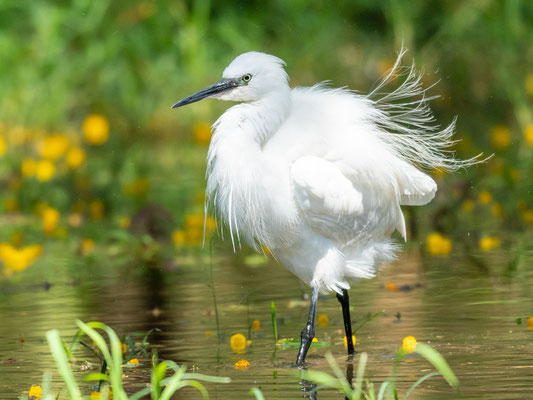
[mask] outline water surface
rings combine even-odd
[[[29,281],[4,284],[0,290],[0,399],[15,399],[33,384],[40,384],[44,371],[53,371],[53,387],[56,394],[62,387],[45,340],[45,332],[56,327],[68,342],[76,331],[74,319],[105,321],[120,335],[160,328],[149,337],[160,357],[185,364],[196,372],[231,377],[230,384],[206,384],[213,399],[250,398],[249,388],[260,387],[267,399],[296,399],[306,397],[296,369],[287,367],[295,361],[297,349],[275,346],[270,319],[270,302],[276,302],[280,338],[297,338],[307,318],[308,304],[302,295],[310,290],[273,260],[262,261],[246,252],[233,256],[225,244],[216,244],[210,257],[208,249],[154,265],[121,265],[110,268],[88,265],[64,268],[70,261],[61,259],[56,269],[47,275],[37,274]],[[533,398],[533,332],[527,330],[526,318],[532,315],[533,271],[519,271],[506,277],[504,272],[512,257],[504,251],[474,255],[483,262],[483,267],[458,254],[447,257],[424,256],[418,248],[411,248],[373,279],[353,284],[350,293],[354,328],[370,314],[383,310],[383,314],[366,324],[357,334],[356,351],[368,353],[367,379],[379,386],[390,374],[393,356],[405,336],[412,335],[436,348],[446,359],[460,380],[460,393],[455,392],[439,377],[434,377],[415,390],[412,399],[508,399]],[[358,355],[351,361],[345,355],[340,307],[335,297],[331,295],[319,298],[318,315],[328,315],[328,325],[317,327],[317,339],[333,343],[329,348],[311,348],[307,360],[311,369],[331,372],[324,356],[330,350],[344,370],[350,362],[357,368]],[[400,366],[398,384],[401,394],[420,377],[432,370],[432,366],[420,357],[414,357]],[[141,358],[139,367],[125,369],[127,390],[133,392],[144,387],[149,378],[150,360]],[[228,339],[235,333],[243,333],[251,342],[242,355],[232,351]],[[334,390],[319,390],[318,399],[343,399],[342,395]],[[176,398],[202,398],[193,389],[179,391]],[[248,370],[236,370],[233,365],[242,357],[252,364]],[[82,350],[79,362],[90,361],[96,373],[96,359]],[[250,330],[252,320],[261,322],[261,330]],[[92,389],[87,382],[80,385],[88,394]],[[531,256],[526,254],[524,262],[531,262]],[[87,372],[78,372],[80,379]]]

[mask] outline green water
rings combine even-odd
[[[62,386],[44,338],[47,330],[57,327],[64,339],[70,340],[75,331],[74,319],[97,320],[109,324],[119,335],[161,329],[150,336],[150,342],[158,351],[161,359],[170,359],[205,374],[232,377],[230,384],[206,384],[212,399],[239,399],[254,398],[249,393],[250,387],[260,387],[267,399],[297,399],[307,396],[296,369],[287,367],[296,359],[297,348],[282,348],[274,344],[270,319],[270,302],[274,301],[277,309],[279,336],[283,338],[298,337],[307,317],[307,304],[301,297],[308,289],[276,262],[231,255],[225,244],[216,244],[212,257],[212,271],[208,251],[153,265],[89,266],[81,273],[60,267],[44,279],[42,274],[23,282],[2,284],[0,295],[0,399],[15,399],[32,385],[40,384],[44,371],[53,371],[53,393],[59,392]],[[503,273],[512,257],[504,251],[474,255],[483,262],[483,268],[459,254],[447,257],[422,257],[418,248],[412,248],[381,272],[377,278],[353,284],[350,291],[353,325],[357,326],[368,314],[384,310],[383,314],[365,325],[357,334],[356,351],[368,353],[367,379],[377,384],[386,380],[391,369],[393,356],[405,336],[412,335],[436,348],[446,359],[460,380],[460,393],[455,392],[439,377],[434,377],[417,388],[410,399],[533,399],[533,331],[527,331],[526,318],[532,315],[533,269],[523,269],[507,278]],[[331,341],[333,345],[327,348],[311,348],[307,360],[311,369],[331,372],[324,356],[330,350],[344,370],[349,364],[342,341],[342,315],[334,295],[319,298],[318,315],[328,315],[328,326],[316,328],[319,341]],[[422,357],[412,357],[399,368],[399,389],[401,394],[420,377],[433,369]],[[135,392],[149,382],[150,360],[141,358],[139,367],[125,369],[125,385],[128,392]],[[251,342],[243,354],[233,353],[228,340],[235,333],[243,333]],[[343,399],[342,395],[334,390],[324,389],[318,392],[318,399]],[[77,362],[92,361],[90,372],[97,372],[96,359],[88,352],[82,352]],[[188,389],[179,392],[174,398],[187,399],[201,398],[198,392]],[[252,364],[248,370],[236,370],[233,364],[243,357]],[[385,288],[386,283],[410,286],[408,291],[392,291]],[[248,331],[254,319],[260,320],[261,329]],[[89,383],[80,383],[86,394],[93,390]],[[529,264],[532,255],[526,254],[521,262]],[[79,371],[77,376],[81,379],[88,371]],[[359,355],[353,361],[356,370]]]

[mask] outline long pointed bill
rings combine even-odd
[[[197,102],[201,100],[232,89],[240,85],[233,79],[223,79],[218,82],[189,96],[182,99],[173,105],[171,108],[176,108],[193,103]]]

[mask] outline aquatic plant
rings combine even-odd
[[[229,383],[231,378],[211,376],[195,373],[187,373],[187,368],[169,360],[158,362],[156,356],[153,357],[153,366],[151,370],[151,379],[149,387],[141,390],[130,396],[127,395],[123,385],[123,344],[112,328],[100,322],[93,322],[85,323],[79,320],[75,322],[80,329],[76,335],[70,348],[66,347],[57,330],[48,331],[46,337],[59,371],[68,391],[71,400],[81,400],[89,396],[83,396],[69,364],[69,359],[72,355],[72,348],[80,342],[81,337],[88,336],[95,344],[96,348],[103,359],[100,373],[91,373],[85,377],[85,381],[99,381],[98,398],[105,398],[107,393],[111,393],[114,400],[136,400],[148,395],[154,400],[169,400],[173,394],[182,388],[189,386],[198,389],[204,399],[208,399],[208,393],[204,385],[199,382]],[[48,385],[42,396],[42,400],[49,400],[53,399]],[[101,334],[97,330],[104,331],[107,335],[109,346]],[[134,360],[139,361],[135,358],[130,358],[128,363],[135,364]],[[93,391],[91,399],[96,396]],[[171,376],[167,377],[170,372]]]
[[[458,380],[445,360],[437,351],[428,345],[423,343],[417,343],[413,336],[404,339],[404,344],[395,354],[392,370],[391,374],[388,379],[381,384],[377,393],[374,384],[364,378],[368,357],[367,353],[362,353],[359,357],[356,377],[354,385],[348,381],[331,353],[327,352],[325,356],[334,374],[334,375],[319,371],[302,371],[302,378],[320,385],[314,390],[320,390],[321,387],[331,387],[343,392],[348,400],[378,400],[399,399],[396,387],[397,370],[405,356],[415,350],[433,365],[438,370],[425,375],[420,378],[408,389],[402,399],[404,400],[408,398],[415,388],[428,379],[440,374],[452,388],[457,389],[459,384]]]

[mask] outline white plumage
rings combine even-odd
[[[424,98],[425,90],[420,87],[420,78],[413,68],[407,68],[403,84],[392,93],[380,95],[379,91],[400,71],[401,51],[393,70],[370,95],[364,96],[346,89],[331,89],[321,84],[306,88],[289,88],[283,60],[267,54],[252,52],[239,55],[224,71],[223,79],[237,81],[248,75],[252,78],[247,82],[209,97],[244,102],[229,109],[216,121],[208,154],[207,179],[207,199],[212,202],[217,216],[228,228],[234,248],[243,241],[257,248],[267,246],[278,260],[307,284],[318,287],[321,292],[338,291],[348,287],[350,278],[370,278],[379,264],[393,259],[397,247],[389,238],[395,229],[406,239],[406,229],[400,205],[422,205],[432,200],[437,189],[434,180],[415,167],[454,169],[471,164],[474,160],[456,161],[446,150],[452,145],[453,123],[441,131],[432,124],[433,118]]]
[[[434,198],[437,186],[433,179],[418,169],[444,168],[452,170],[479,162],[478,158],[458,161],[450,151],[455,121],[442,130],[435,123],[418,76],[413,67],[401,67],[402,49],[392,70],[369,95],[362,95],[347,89],[331,89],[322,84],[307,88],[290,88],[282,59],[253,51],[238,56],[225,70],[221,81],[179,101],[173,107],[179,107],[208,97],[241,102],[227,110],[215,123],[207,160],[207,201],[213,205],[218,220],[228,228],[234,250],[243,241],[258,249],[266,245],[282,264],[313,288],[308,322],[302,333],[297,365],[302,366],[313,337],[318,292],[335,291],[342,306],[346,337],[352,338],[348,291],[350,279],[374,277],[377,266],[394,258],[398,246],[389,238],[396,229],[406,240],[406,227],[401,205],[424,205]],[[389,81],[400,75],[405,79],[392,93],[381,93]],[[348,343],[348,353],[355,352],[351,339]]]

